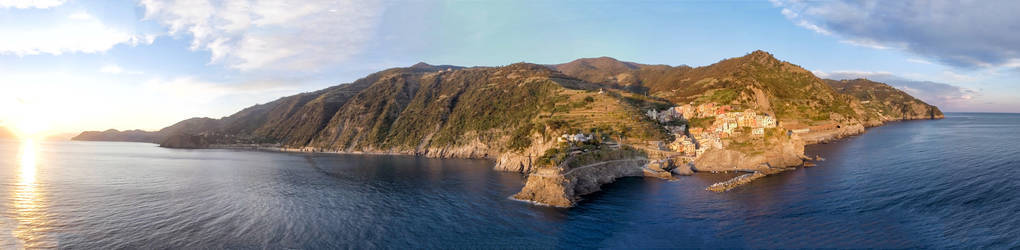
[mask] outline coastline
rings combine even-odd
[[[811,145],[831,143],[850,137],[865,134],[868,129],[896,122],[943,119],[944,115],[937,117],[906,117],[902,119],[894,119],[868,124],[856,124],[825,130],[796,134],[791,134],[791,138],[773,148],[768,155],[747,155],[742,152],[725,149],[717,150],[711,154],[713,159],[696,160],[690,163],[674,163],[670,158],[658,159],[644,159],[638,164],[608,164],[614,161],[596,162],[584,167],[606,165],[605,169],[597,167],[581,171],[570,170],[564,173],[549,173],[540,176],[531,162],[531,156],[508,152],[491,152],[490,146],[473,144],[455,148],[423,149],[404,151],[338,151],[324,150],[313,147],[289,148],[274,144],[210,144],[202,148],[217,149],[231,149],[279,152],[360,155],[389,155],[412,156],[443,159],[476,159],[492,161],[492,170],[507,172],[518,172],[528,177],[521,191],[510,198],[517,200],[526,201],[553,207],[571,207],[580,201],[580,196],[600,191],[600,186],[628,176],[640,176],[670,179],[695,173],[743,172],[747,173],[709,186],[704,189],[715,192],[725,192],[748,184],[758,179],[815,164],[812,157],[804,155],[804,148]]]
[[[750,173],[740,175],[728,180],[716,183],[706,187],[706,191],[721,192],[725,192],[751,183],[755,180],[769,176],[795,170],[799,168],[822,166],[817,163],[817,157],[823,157],[821,156],[810,157],[805,155],[801,164],[786,166],[776,166],[767,168],[760,170],[750,171]],[[883,121],[880,123],[861,126],[855,126],[838,129],[839,131],[821,131],[817,134],[812,135],[814,140],[804,142],[804,148],[813,145],[835,143],[845,139],[866,134],[869,129],[885,126],[891,123],[908,122],[945,119],[945,115],[934,117],[915,117]]]
[[[745,169],[736,168],[723,170],[699,168],[694,164],[680,164],[676,167],[671,161],[664,165],[650,167],[647,165],[662,164],[654,159],[641,159],[641,164],[608,164],[617,160],[589,164],[584,167],[613,165],[597,171],[580,171],[585,174],[576,174],[578,169],[573,169],[563,173],[549,173],[542,175],[534,171],[531,166],[522,166],[518,169],[511,169],[499,160],[507,155],[474,152],[480,149],[468,150],[467,154],[449,154],[453,152],[461,152],[466,150],[424,150],[424,152],[411,151],[407,152],[397,151],[331,151],[311,147],[295,148],[282,147],[276,144],[211,144],[204,148],[213,149],[232,149],[300,153],[340,154],[345,155],[379,155],[414,156],[443,159],[475,159],[492,161],[492,170],[507,172],[518,172],[527,177],[525,185],[519,193],[508,198],[538,205],[556,207],[571,207],[580,201],[580,196],[599,191],[601,185],[613,182],[619,178],[630,176],[641,176],[665,179],[672,179],[679,175],[689,175],[695,173],[746,172],[728,180],[709,185],[705,190],[715,192],[725,192],[751,183],[755,180],[816,164],[815,158],[804,155],[803,149],[811,145],[832,143],[850,137],[866,134],[869,129],[897,122],[944,119],[944,116],[931,118],[911,118],[885,121],[875,124],[847,126],[836,129],[806,133],[802,135],[794,135],[800,149],[797,163],[771,165],[766,162],[756,163],[757,167]],[[640,159],[625,159],[631,161]],[[689,171],[674,171],[685,169]]]

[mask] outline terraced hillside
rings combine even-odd
[[[583,67],[576,65],[587,62],[584,58],[570,63],[552,66],[558,69],[583,69],[563,72],[573,72],[571,76],[583,78],[599,74],[595,72],[611,72],[617,75],[626,75],[628,79],[633,78],[633,89],[644,89],[648,95],[668,100],[677,104],[696,103],[714,103],[731,105],[738,109],[752,109],[775,115],[780,119],[788,123],[800,123],[811,125],[826,123],[832,120],[851,123],[859,116],[852,108],[853,98],[839,94],[810,72],[796,65],[776,59],[769,53],[762,51],[756,51],[742,57],[726,59],[712,65],[694,68],[686,66],[645,65],[623,62],[617,64],[632,65],[631,71],[623,70],[616,64],[607,62],[586,65],[611,65],[605,68],[595,67]],[[612,59],[600,58],[599,62]]]

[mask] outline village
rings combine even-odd
[[[713,103],[706,103],[695,106],[691,104],[673,107],[662,111],[650,110],[646,113],[648,117],[662,124],[671,124],[664,127],[676,138],[667,145],[659,145],[660,148],[680,153],[685,157],[696,158],[700,156],[709,149],[716,148],[721,149],[724,145],[722,139],[728,138],[737,134],[740,128],[749,128],[751,136],[758,137],[763,137],[766,129],[778,127],[778,122],[774,117],[767,115],[761,115],[753,110],[735,111],[731,105],[717,105]],[[689,127],[691,119],[705,119],[708,118],[715,118],[707,128],[697,127]],[[673,125],[676,121],[681,121],[682,125]]]
[[[644,115],[661,124],[674,138],[672,142],[652,141],[649,146],[658,150],[674,152],[678,154],[677,156],[692,160],[700,156],[710,149],[724,149],[724,139],[739,136],[764,137],[766,129],[777,128],[778,122],[773,116],[760,114],[753,110],[749,109],[737,112],[731,105],[718,105],[714,103],[706,103],[698,105],[688,104],[669,108],[661,111],[649,110]],[[557,138],[559,142],[572,144],[578,151],[574,154],[582,152],[578,146],[595,141],[608,144],[609,148],[619,148],[618,143],[608,138],[595,138],[595,134],[576,133],[578,134],[564,134]],[[707,120],[711,123],[704,127],[696,127],[690,126],[693,119]]]

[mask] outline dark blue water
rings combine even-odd
[[[180,150],[159,148],[152,144],[84,142],[0,142],[0,248],[41,247],[106,249],[111,248],[501,248],[557,248],[738,247],[761,248],[788,247],[844,247],[1019,248],[1020,226],[1020,115],[988,114],[951,114],[946,120],[901,122],[869,130],[867,134],[831,144],[810,146],[807,154],[828,158],[814,167],[771,176],[724,194],[703,191],[706,186],[730,176],[703,174],[672,181],[627,177],[588,197],[575,209],[560,209],[534,206],[506,199],[522,187],[523,176],[489,170],[491,162],[390,156],[319,155],[223,150]]]

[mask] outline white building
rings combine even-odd
[[[582,133],[572,135],[570,134],[565,134],[561,135],[561,137],[556,139],[560,142],[585,142],[589,141],[593,139],[593,135],[586,135]]]
[[[576,142],[586,142],[592,139],[592,137],[591,135],[587,135],[580,133],[577,134],[573,136],[573,141]]]
[[[649,110],[646,112],[646,116],[653,120],[658,120],[658,113],[656,110],[652,109],[653,110]]]
[[[761,127],[768,128],[774,128],[777,126],[777,122],[775,118],[771,116],[762,116],[760,120],[761,120]]]

